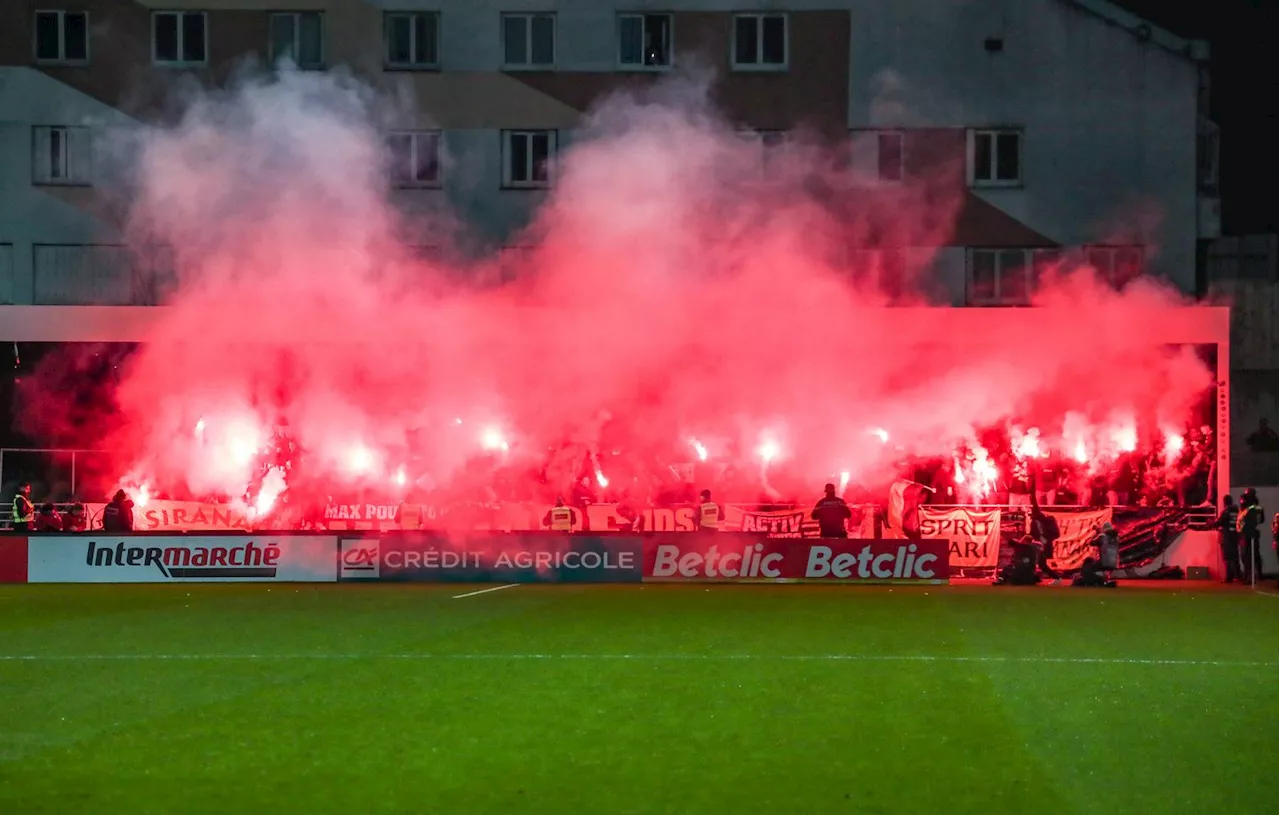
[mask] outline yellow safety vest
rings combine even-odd
[[[705,529],[718,530],[719,518],[720,507],[714,502],[707,502],[700,505],[700,528]]]
[[[14,497],[13,506],[13,523],[30,523],[34,521],[34,505],[22,495],[19,495]]]
[[[551,510],[551,529],[558,531],[571,531],[573,523],[573,510],[567,507],[556,507]]]

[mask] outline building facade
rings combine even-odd
[[[1275,487],[1280,476],[1280,446],[1277,442],[1280,370],[1280,322],[1277,268],[1280,258],[1277,236],[1271,234],[1236,237],[1225,237],[1210,244],[1208,265],[1209,301],[1231,305],[1231,324],[1230,329],[1232,398],[1230,408],[1233,486]],[[1274,511],[1276,501],[1263,505]]]
[[[831,145],[842,145],[872,187],[861,194],[866,206],[927,176],[959,200],[953,226],[858,248],[890,271],[927,258],[928,288],[937,300],[957,305],[1021,305],[1039,264],[1065,257],[1090,262],[1117,285],[1144,269],[1193,294],[1209,240],[1217,237],[1216,132],[1207,118],[1207,46],[1175,37],[1103,0],[770,0],[11,0],[0,12],[0,305],[150,305],[161,301],[147,254],[126,246],[120,214],[104,203],[93,156],[96,130],[172,114],[172,91],[183,83],[222,84],[250,59],[267,71],[288,60],[296,71],[344,67],[401,104],[401,118],[386,130],[390,200],[413,213],[447,207],[467,221],[491,250],[511,246],[555,179],[556,156],[570,149],[584,112],[610,91],[696,65],[715,73],[710,96],[728,122],[768,144],[802,131]],[[414,240],[428,247],[436,238],[426,232]]]

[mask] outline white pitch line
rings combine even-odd
[[[476,591],[470,592],[455,596],[451,599],[460,599],[498,591],[515,587],[521,584],[517,583],[513,583],[484,589]]]
[[[138,661],[299,660],[451,660],[474,661],[596,660],[615,661],[787,661],[991,663],[1026,664],[1096,664],[1209,667],[1279,667],[1280,663],[1260,661],[1101,658],[908,655],[811,654],[807,655],[745,654],[546,654],[418,653],[352,654],[318,653],[314,654],[92,654],[80,655],[0,654],[0,661],[27,662],[54,661]]]

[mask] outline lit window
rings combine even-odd
[[[670,14],[621,14],[618,23],[619,45],[619,65],[625,68],[636,69],[660,69],[672,66],[672,18]]]

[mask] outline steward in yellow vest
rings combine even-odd
[[[702,531],[718,531],[725,517],[723,508],[711,499],[711,490],[703,490],[700,496],[701,500],[697,515],[697,530]]]
[[[572,531],[576,518],[575,510],[565,505],[563,497],[557,497],[555,506],[544,516],[543,524],[551,530],[568,532]]]

